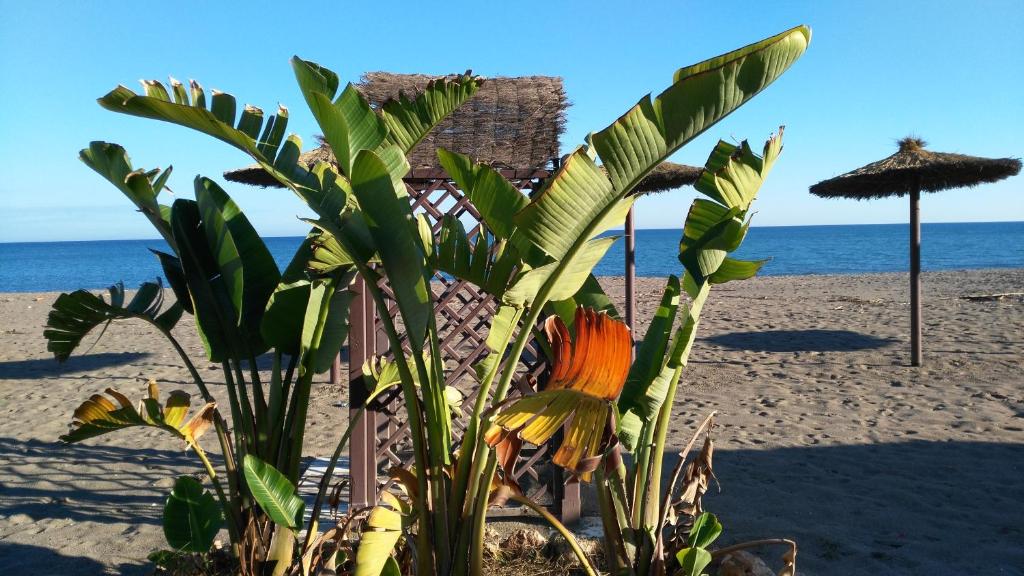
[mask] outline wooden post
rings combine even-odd
[[[911,293],[910,303],[911,313],[911,364],[916,367],[922,365],[922,353],[921,302],[920,255],[921,241],[919,201],[920,197],[920,187],[918,183],[911,192],[910,197],[910,271]]]
[[[376,342],[375,331],[374,303],[365,286],[365,280],[358,278],[353,286],[354,297],[350,306],[349,371],[350,422],[355,418],[359,408],[365,404],[369,392],[363,380],[362,367],[364,361],[374,355]],[[349,510],[376,505],[377,462],[376,457],[376,413],[368,408],[354,428],[349,442],[350,486]]]
[[[632,206],[626,216],[625,225],[625,318],[627,326],[633,331],[635,327],[635,309],[636,305],[635,282],[635,233],[634,212]]]

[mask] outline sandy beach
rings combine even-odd
[[[673,442],[679,448],[705,413],[718,410],[716,469],[722,491],[709,493],[704,503],[726,526],[721,545],[758,537],[786,537],[798,540],[800,574],[1024,574],[1024,300],[1020,295],[988,300],[962,297],[1024,291],[1024,269],[926,273],[924,277],[925,366],[909,367],[907,275],[767,277],[718,287],[710,298],[675,410]],[[60,366],[46,351],[42,331],[54,293],[0,293],[0,574],[147,574],[147,553],[165,546],[160,523],[163,502],[176,474],[198,472],[200,466],[166,435],[139,429],[68,446],[57,443],[79,402],[109,386],[137,399],[150,378],[158,380],[164,391],[180,388],[193,392],[184,369],[156,331],[137,321],[113,325],[95,347]],[[346,419],[345,392],[329,386],[324,377],[315,387],[307,445],[308,454],[328,455]],[[200,343],[187,317],[175,331],[217,393],[220,368],[204,360]],[[643,279],[638,286],[641,334],[661,292],[662,279]],[[620,295],[622,279],[602,280],[611,294]]]

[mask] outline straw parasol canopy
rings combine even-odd
[[[912,366],[920,366],[922,362],[920,254],[920,218],[919,200],[921,191],[932,192],[953,188],[971,187],[984,183],[994,182],[1018,174],[1021,168],[1021,160],[1010,158],[990,159],[959,154],[930,152],[924,148],[926,143],[918,137],[908,137],[899,141],[899,150],[891,156],[858,169],[818,183],[810,187],[810,192],[819,197],[865,199],[910,195],[911,361]]]
[[[971,187],[984,183],[994,182],[1018,174],[1021,168],[1021,160],[1010,158],[991,159],[960,154],[933,152],[925,149],[926,142],[917,137],[908,137],[899,141],[899,150],[893,155],[855,170],[818,183],[810,187],[810,193],[821,197],[834,198],[866,199],[908,195],[916,186],[920,191],[933,192],[954,188]]]

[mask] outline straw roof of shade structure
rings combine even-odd
[[[631,195],[643,195],[659,193],[694,184],[699,179],[702,169],[697,167],[669,162],[663,162],[652,170],[632,191]]]
[[[1018,174],[1021,168],[1021,160],[1010,158],[992,159],[959,154],[934,152],[925,149],[926,142],[918,138],[908,137],[899,141],[899,150],[893,155],[855,170],[818,183],[810,187],[810,193],[821,197],[835,198],[867,199],[907,195],[918,185],[921,191],[934,192],[952,188],[971,187],[984,183],[994,182]]]

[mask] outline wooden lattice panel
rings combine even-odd
[[[494,299],[470,284],[438,273],[432,283],[436,318],[447,383],[463,392],[463,417],[453,419],[453,435],[457,444],[468,423],[465,419],[472,409],[478,388],[472,367],[488,353],[485,342],[490,322],[499,305]],[[377,400],[368,408],[360,432],[352,437],[352,498],[354,506],[371,502],[377,477],[392,466],[411,464],[411,440],[404,405],[398,393]],[[436,236],[446,214],[460,219],[469,231],[470,240],[485,230],[481,217],[466,195],[441,171],[422,171],[405,180],[414,212],[425,215]],[[571,517],[578,513],[578,490],[563,491],[561,473],[549,463],[548,450],[544,448],[524,451],[517,468],[516,477],[531,498],[561,511],[563,515]],[[389,355],[388,344],[369,298],[357,297],[353,306],[353,328],[350,338],[350,382],[354,383],[352,392],[353,406],[359,406],[359,373],[363,359],[375,355]],[[512,394],[530,393],[544,376],[547,364],[532,342],[524,353]],[[503,175],[528,194],[549,174],[542,171],[504,171]],[[392,299],[388,308],[392,318],[397,315],[397,306]],[[381,288],[386,296],[392,296],[389,287],[382,281]]]

